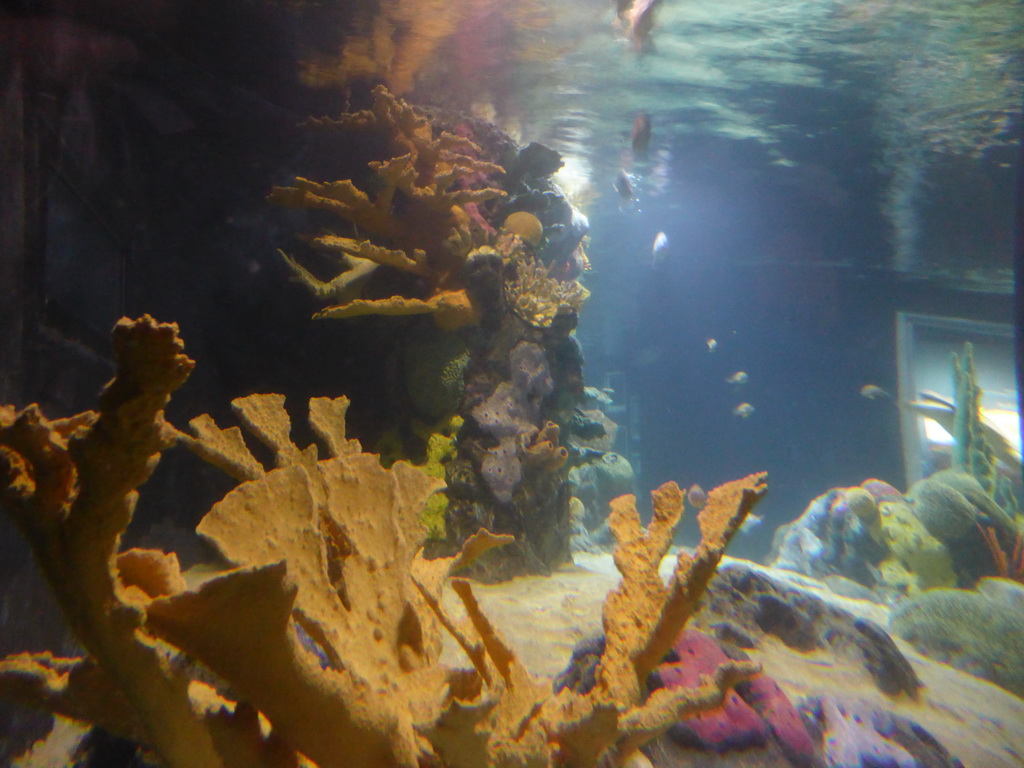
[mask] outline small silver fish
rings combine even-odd
[[[743,371],[738,371],[724,380],[728,383],[735,385],[743,385],[748,381],[749,377],[747,373]]]
[[[733,414],[743,419],[749,418],[755,411],[755,407],[748,403],[744,402],[735,407],[733,410]]]
[[[759,515],[749,512],[741,524],[739,530],[740,533],[750,533],[763,523],[763,518]]]
[[[877,385],[871,384],[865,384],[859,391],[861,396],[872,400],[882,398],[886,398],[890,397],[889,393]]]
[[[669,241],[667,235],[663,232],[659,231],[654,239],[652,247],[652,253],[653,261],[656,263],[660,261],[668,247]]]
[[[709,352],[714,352],[718,345],[717,339],[712,338],[708,338],[705,342]]]

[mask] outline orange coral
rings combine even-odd
[[[319,296],[337,302],[318,313],[317,317],[347,317],[365,314],[397,314],[434,313],[442,327],[456,327],[475,321],[476,315],[460,282],[460,272],[472,242],[469,218],[461,206],[484,202],[506,194],[494,187],[472,188],[471,180],[503,174],[503,167],[479,159],[480,148],[468,139],[441,130],[436,136],[430,120],[380,86],[374,90],[373,108],[339,117],[311,121],[320,128],[347,131],[369,131],[386,139],[389,158],[369,163],[380,184],[373,199],[349,180],[321,183],[298,177],[292,186],[275,188],[269,199],[284,206],[327,210],[352,223],[356,230],[387,244],[383,246],[367,239],[328,235],[311,238],[312,246],[336,256],[347,269],[328,283],[320,281],[286,255],[288,266]],[[426,296],[394,296],[381,299],[358,299],[359,288],[378,265],[419,276],[426,284]]]
[[[100,411],[50,423],[33,406],[20,412],[0,407],[0,451],[4,500],[28,538],[88,658],[59,660],[48,654],[20,654],[0,660],[0,692],[150,744],[170,766],[296,766],[305,755],[323,768],[342,765],[473,768],[483,765],[594,765],[612,749],[622,758],[679,719],[719,705],[730,685],[756,672],[756,664],[730,661],[695,689],[659,690],[644,700],[641,683],[685,624],[732,535],[765,491],[761,474],[715,489],[699,518],[703,539],[694,556],[681,553],[667,587],[656,574],[682,511],[682,492],[672,483],[656,491],[654,520],[644,532],[631,497],[617,499],[612,518],[622,583],[605,602],[606,642],[595,688],[586,694],[565,690],[555,696],[526,670],[480,608],[467,580],[450,581],[469,618],[457,621],[442,609],[441,594],[452,572],[513,537],[475,534],[456,557],[425,560],[420,508],[441,483],[401,461],[388,470],[344,434],[345,399],[313,398],[309,421],[330,455],[321,459],[319,446],[296,447],[282,395],[252,395],[232,403],[246,430],[272,451],[274,468],[267,468],[251,454],[239,429],[221,430],[208,416],[193,420],[186,445],[242,482],[204,516],[199,528],[233,566],[188,590],[173,555],[150,551],[116,552],[139,486],[176,433],[161,418],[168,394],[185,379],[193,363],[182,354],[175,328],[144,320],[120,322],[115,333],[120,372],[102,395]],[[185,653],[218,674],[241,700],[233,703],[192,677]],[[438,662],[445,631],[465,650],[471,669],[449,669]],[[554,429],[548,427],[542,442],[554,445]],[[261,732],[260,714],[270,723],[270,734]]]
[[[544,467],[548,471],[553,471],[565,464],[569,456],[567,448],[559,445],[559,428],[556,423],[548,421],[530,440],[528,444],[524,446],[524,459],[531,465]]]
[[[33,405],[18,413],[6,408],[0,417],[0,470],[4,476],[3,501],[31,545],[36,559],[76,636],[89,653],[87,658],[57,659],[46,653],[12,656],[0,662],[0,689],[30,700],[47,702],[55,711],[101,723],[113,732],[144,740],[153,745],[170,766],[215,768],[223,764],[217,752],[210,716],[191,695],[189,679],[144,628],[143,590],[130,588],[121,578],[134,572],[133,584],[175,584],[176,560],[148,559],[129,554],[116,557],[120,539],[131,518],[139,486],[147,479],[163,450],[173,443],[173,433],[163,420],[163,409],[171,393],[185,381],[194,363],[184,355],[176,326],[159,324],[146,317],[138,321],[121,320],[113,330],[118,373],[101,394],[99,411],[50,422]],[[165,572],[143,576],[147,569]]]
[[[997,576],[1024,583],[1024,532],[1018,531],[1015,537],[1012,551],[1008,553],[1000,543],[994,528],[976,523],[978,528],[992,557]]]

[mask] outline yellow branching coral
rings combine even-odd
[[[194,695],[190,679],[145,628],[144,591],[126,586],[119,571],[118,545],[134,509],[137,487],[146,481],[162,451],[173,443],[173,432],[163,420],[163,409],[171,393],[185,381],[194,363],[185,356],[174,325],[158,324],[146,316],[138,321],[121,320],[113,330],[118,373],[101,395],[99,412],[85,412],[69,419],[48,421],[34,405],[16,414],[10,407],[0,411],[0,471],[3,477],[3,501],[24,534],[71,627],[89,655],[86,659],[57,659],[46,653],[17,655],[0,661],[0,692],[105,726],[112,732],[144,740],[153,746],[169,765],[182,768],[226,765],[219,755],[213,716]],[[149,560],[150,568],[176,571],[176,560]],[[157,580],[174,583],[173,574]],[[131,570],[140,571],[137,557]]]
[[[521,246],[509,246],[499,241],[498,250],[504,254],[512,275],[505,280],[505,294],[507,303],[520,318],[531,325],[540,328],[549,327],[560,312],[579,312],[589,295],[589,291],[576,280],[563,281],[550,276],[550,269],[537,260]]]
[[[551,693],[548,685],[528,672],[478,605],[470,582],[449,576],[483,552],[513,539],[482,532],[469,538],[456,557],[425,560],[420,510],[441,482],[400,461],[388,470],[344,434],[345,398],[310,400],[310,424],[327,451],[294,445],[283,395],[253,395],[233,402],[246,432],[271,449],[274,467],[257,462],[239,429],[221,429],[208,416],[194,419],[187,439],[163,423],[162,408],[190,370],[174,328],[146,319],[120,322],[115,333],[120,371],[104,392],[99,411],[49,423],[34,406],[20,412],[0,407],[0,461],[3,501],[21,526],[88,657],[62,660],[47,654],[20,654],[0,660],[0,692],[150,744],[169,766],[284,768],[310,760],[321,768],[443,765],[454,768],[506,765],[592,767],[614,749],[621,758],[680,719],[719,705],[729,686],[757,671],[749,662],[726,663],[696,689],[658,690],[645,699],[643,682],[683,627],[735,531],[765,491],[761,474],[716,488],[698,519],[704,539],[694,555],[679,554],[672,582],[665,586],[656,573],[682,511],[683,493],[672,483],[656,491],[654,520],[645,532],[631,496],[616,500],[612,518],[622,582],[605,603],[606,643],[593,691]],[[206,514],[198,529],[233,566],[188,589],[173,554],[144,550],[118,553],[119,538],[130,518],[136,489],[175,436],[241,482]],[[469,669],[450,668],[439,662],[445,633],[465,651]],[[199,660],[225,683],[222,693],[193,678],[185,656]],[[465,606],[467,619],[457,620],[442,610],[442,591],[448,582]],[[555,429],[548,426],[538,444],[556,444]]]
[[[355,230],[375,239],[327,235],[311,238],[312,247],[335,255],[346,270],[330,281],[320,281],[287,255],[286,261],[298,278],[322,298],[336,302],[318,313],[317,317],[346,317],[364,314],[397,314],[434,313],[442,325],[453,328],[476,320],[458,275],[470,248],[454,246],[471,241],[469,217],[462,206],[484,202],[506,194],[501,189],[481,185],[483,179],[503,174],[503,167],[480,159],[481,149],[470,140],[446,131],[436,131],[428,118],[380,86],[374,90],[373,108],[335,118],[310,121],[321,128],[346,132],[370,132],[386,141],[388,158],[368,163],[377,178],[376,191],[372,198],[348,179],[334,182],[318,182],[299,177],[292,186],[275,188],[269,198],[280,205],[331,211],[354,225]],[[381,265],[422,277],[427,286],[427,295],[411,297],[395,296],[382,299],[359,299],[361,286],[375,269]]]

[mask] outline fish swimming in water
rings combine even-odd
[[[688,491],[686,497],[687,503],[695,509],[700,510],[706,506],[707,502],[707,493],[697,484],[693,484]]]
[[[658,232],[653,242],[652,249],[652,263],[656,265],[656,264],[660,263],[668,247],[669,241],[667,235],[663,232]]]
[[[718,345],[717,339],[712,338],[708,338],[705,342],[709,352],[714,352]]]
[[[890,397],[889,393],[885,390],[873,384],[865,384],[859,391],[860,395],[871,400]]]
[[[652,126],[650,117],[647,112],[642,111],[637,114],[633,124],[631,136],[631,144],[633,151],[638,158],[646,158],[651,137],[652,131]]]
[[[741,524],[739,530],[740,533],[750,533],[762,524],[763,518],[759,515],[752,513],[748,513]]]
[[[724,380],[728,383],[735,385],[743,385],[748,381],[749,377],[747,373],[743,371],[738,371]]]
[[[620,170],[619,173],[613,183],[613,187],[623,201],[627,203],[631,202],[634,197],[633,189],[628,176],[625,172]]]
[[[755,411],[755,407],[745,401],[735,407],[733,410],[733,414],[743,419],[749,418]]]
[[[621,17],[625,20],[627,36],[636,51],[642,51],[646,48],[654,22],[654,11],[661,0],[634,0],[632,4]]]

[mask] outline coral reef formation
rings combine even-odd
[[[414,108],[380,87],[373,91],[373,108],[312,124],[349,138],[353,156],[368,157],[369,177],[322,183],[300,178],[290,187],[274,189],[270,199],[282,205],[337,214],[346,228],[344,233],[309,237],[311,249],[339,256],[345,271],[325,283],[290,256],[287,265],[319,298],[334,302],[315,317],[342,318],[365,314],[396,315],[430,314],[437,327],[406,320],[392,336],[404,375],[392,398],[389,458],[420,459],[427,447],[410,424],[417,419],[433,423],[458,414],[465,426],[455,434],[455,451],[446,458],[446,500],[430,502],[445,518],[432,529],[444,532],[449,556],[482,527],[516,536],[517,544],[502,551],[500,576],[553,568],[568,558],[568,467],[576,457],[569,427],[582,393],[582,355],[572,333],[588,292],[577,279],[587,221],[567,204],[547,177],[562,164],[558,154],[534,144],[520,151],[508,138],[477,120]],[[479,568],[495,561],[483,557]]]
[[[795,708],[775,682],[762,673],[756,673],[730,690],[717,707],[674,723],[658,741],[644,748],[646,752],[667,757],[656,761],[658,765],[671,765],[675,762],[669,757],[676,747],[703,753],[724,753],[756,749],[760,755],[779,754],[785,764],[808,768],[814,764],[816,749]],[[699,688],[702,679],[730,660],[748,660],[743,651],[733,648],[726,654],[720,643],[704,632],[687,627],[646,682],[647,691]],[[588,693],[595,686],[598,661],[605,648],[605,638],[601,636],[582,641],[574,650],[568,667],[554,680],[556,693],[567,689],[579,693]]]
[[[463,392],[464,375],[470,359],[470,352],[464,338],[460,334],[446,333],[430,325],[426,325],[408,334],[408,343],[403,346],[403,371],[404,389],[408,394],[417,418],[433,422],[457,411]]]
[[[1015,548],[1021,537],[1017,522],[1008,515],[971,475],[950,468],[914,483],[905,496],[888,484],[873,479],[856,488],[834,489],[814,500],[800,517],[776,530],[770,561],[774,566],[823,579],[842,577],[872,590],[876,599],[890,599],[940,587],[969,587],[985,576],[1015,576],[1020,553]]]
[[[878,506],[893,503],[879,500],[863,486],[849,489],[834,489],[813,500],[800,517],[776,530],[770,562],[777,567],[802,573],[818,578],[839,575],[870,587],[876,584],[874,569],[888,554],[888,547],[880,533],[881,515]]]
[[[0,410],[0,453],[4,504],[22,528],[86,655],[66,660],[47,653],[19,654],[0,661],[0,692],[150,745],[169,766],[292,766],[310,760],[320,766],[543,765],[593,766],[605,758],[624,760],[641,745],[686,717],[720,706],[730,687],[758,672],[755,664],[725,659],[693,688],[643,691],[645,681],[679,637],[737,529],[765,492],[765,476],[755,475],[715,488],[698,517],[703,539],[693,555],[681,551],[667,586],[657,573],[683,509],[683,492],[673,483],[654,492],[654,518],[644,530],[631,497],[616,500],[611,521],[622,582],[608,597],[604,608],[605,646],[600,653],[592,691],[552,693],[528,673],[478,606],[470,581],[450,575],[482,553],[513,538],[479,531],[456,556],[426,560],[420,511],[440,482],[402,461],[387,469],[344,433],[345,399],[313,398],[309,407],[309,423],[322,446],[297,447],[281,395],[254,395],[234,401],[235,412],[252,437],[269,450],[274,466],[264,466],[249,449],[239,428],[221,429],[207,415],[193,420],[189,437],[165,424],[162,408],[192,368],[174,327],[145,319],[120,322],[114,332],[119,371],[101,396],[99,411],[50,422],[35,408]],[[198,528],[227,561],[222,570],[186,581],[172,552],[118,549],[140,486],[176,438],[239,482],[206,516]],[[464,650],[469,668],[449,668],[438,661],[446,632]],[[441,608],[441,590],[449,582],[466,609],[468,622],[456,620]],[[185,658],[199,660],[208,672],[200,674]]]
[[[774,740],[794,765],[810,766],[813,762],[814,746],[794,706],[773,681],[761,673],[739,684],[728,695],[718,710],[675,724],[666,734],[679,746],[723,753],[753,747],[764,747]],[[702,675],[710,672],[730,658],[713,638],[695,629],[687,629],[677,640],[665,662],[655,669],[653,687],[693,687]]]
[[[323,183],[297,177],[293,186],[276,188],[269,198],[280,205],[331,211],[348,222],[360,236],[321,235],[311,238],[312,247],[336,255],[346,270],[325,284],[288,256],[286,260],[292,270],[320,296],[337,302],[319,311],[319,317],[349,317],[364,314],[410,314],[433,313],[441,327],[454,328],[473,321],[476,315],[460,281],[460,272],[469,250],[462,246],[467,239],[471,242],[470,215],[464,209],[505,195],[501,189],[486,185],[490,178],[504,173],[502,166],[480,159],[481,148],[465,137],[442,130],[437,136],[428,118],[381,87],[374,90],[372,108],[331,119],[323,118],[311,122],[317,127],[345,133],[366,133],[385,141],[384,159],[371,162],[373,198],[349,180]],[[418,277],[416,295],[395,294],[380,298],[353,297],[354,289],[372,279],[369,273],[382,266]]]
[[[820,586],[753,563],[730,561],[722,566],[700,602],[700,607],[647,681],[648,689],[687,687],[705,670],[713,670],[723,659],[744,660],[755,657],[765,670],[736,685],[717,707],[680,722],[642,748],[652,765],[661,768],[698,765],[815,768],[826,765],[847,768],[874,765],[952,768],[962,765],[918,719],[930,701],[941,701],[944,691],[935,687],[931,696],[922,695],[923,681],[882,626],[847,609],[857,605],[854,601],[830,599]],[[597,664],[606,642],[600,634],[577,644],[568,667],[555,678],[555,690],[587,691],[595,684]],[[805,663],[813,684],[786,666]],[[825,668],[842,671],[842,682],[821,672]],[[884,610],[870,611],[881,619]]]
[[[942,543],[951,556],[951,564],[957,575],[956,581],[942,586],[970,586],[983,576],[995,574],[983,530],[978,525],[983,522],[988,526],[995,526],[1001,540],[1010,540],[1015,529],[1012,522],[971,475],[954,470],[944,470],[914,484],[908,492],[907,497],[915,516],[935,539]]]
[[[508,262],[515,276],[505,282],[506,299],[513,310],[522,320],[538,328],[550,327],[559,313],[579,312],[590,293],[577,281],[562,281],[551,276],[551,267],[540,263],[522,249],[506,248],[510,255]]]
[[[958,581],[953,568],[953,557],[948,548],[938,539],[930,534],[926,526],[914,513],[909,505],[901,501],[882,503],[879,524],[889,549],[889,555],[878,566],[882,582],[898,593],[911,594],[930,588],[952,586]]]
[[[966,342],[964,348],[963,357],[952,354],[953,377],[955,389],[955,412],[953,428],[953,467],[971,475],[977,480],[988,495],[995,495],[995,458],[993,449],[984,438],[981,429],[981,391],[977,383],[973,355],[973,344]]]
[[[965,341],[963,355],[952,354],[952,364],[954,395],[954,409],[952,429],[953,441],[952,464],[953,468],[974,477],[985,494],[989,497],[1006,513],[1004,517],[1014,517],[1020,512],[1010,479],[997,473],[998,457],[1010,455],[1013,471],[1019,471],[1020,458],[1019,451],[1004,446],[1005,438],[996,430],[992,429],[985,423],[981,405],[982,391],[977,382],[973,354],[973,344]],[[997,453],[994,441],[999,441],[1001,450]]]

